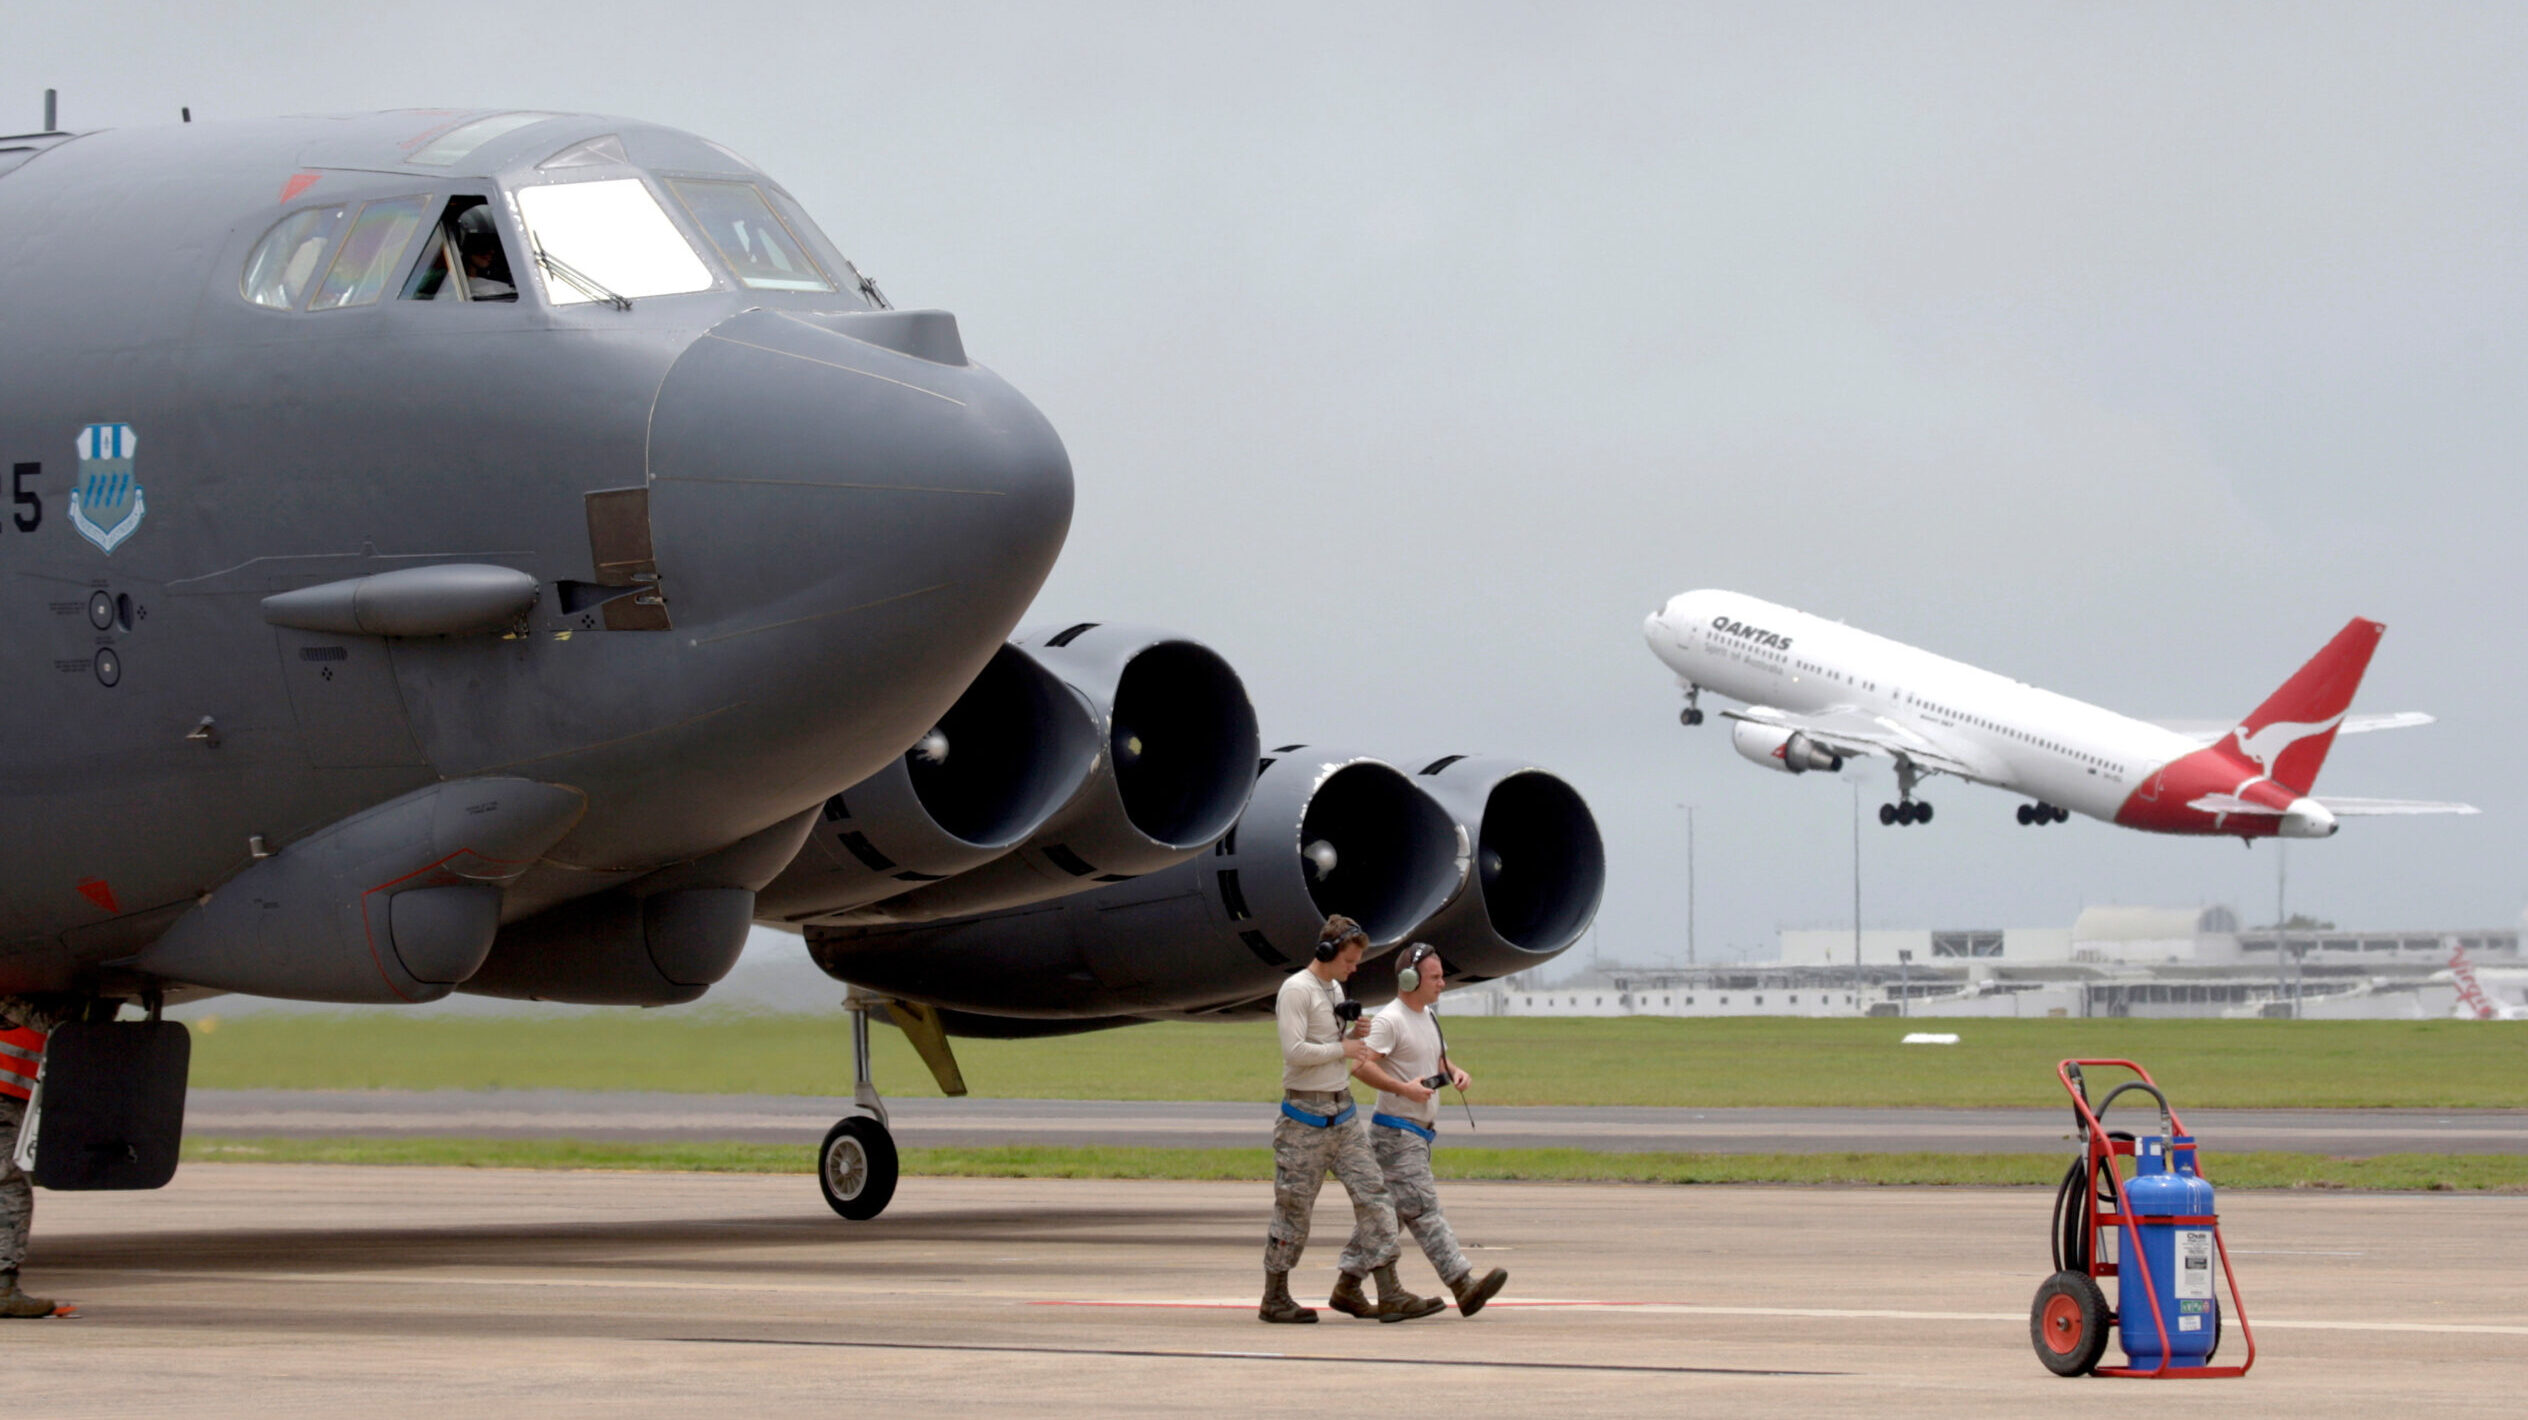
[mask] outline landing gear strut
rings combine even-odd
[[[898,1154],[888,1127],[885,1106],[872,1081],[868,1012],[877,1002],[855,997],[845,1003],[852,1024],[855,1105],[869,1115],[845,1117],[833,1126],[820,1145],[817,1171],[821,1190],[831,1209],[848,1220],[863,1221],[877,1217],[892,1199],[899,1176]]]
[[[1887,826],[1925,824],[1932,821],[1934,811],[1931,802],[1913,798],[1914,790],[1922,775],[1910,759],[1899,757],[1896,766],[1900,799],[1895,803],[1883,803],[1878,814],[1880,823]]]
[[[1699,726],[1704,720],[1704,714],[1699,707],[1699,686],[1689,685],[1684,687],[1687,704],[1680,712],[1679,719],[1681,724],[1687,727]]]

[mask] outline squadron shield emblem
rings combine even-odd
[[[69,519],[80,534],[109,555],[138,528],[145,515],[145,496],[134,475],[137,434],[129,424],[92,424],[85,427],[77,440],[81,472],[69,498]]]

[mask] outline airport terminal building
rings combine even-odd
[[[2012,1017],[2255,1017],[2333,1019],[2415,1019],[2528,1014],[2528,968],[2518,927],[2350,932],[2331,928],[2242,927],[2233,910],[2212,908],[2092,907],[2067,927],[1783,930],[1778,961],[1679,968],[1606,966],[1552,986],[1516,977],[1449,996],[1459,1014],[1548,1015],[1889,1015]]]

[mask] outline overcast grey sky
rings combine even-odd
[[[1639,638],[1641,616],[1676,590],[1722,585],[1793,604],[2148,718],[2241,715],[2356,613],[2390,624],[2362,704],[2437,712],[2439,726],[2339,745],[2322,786],[2338,793],[2475,799],[2483,818],[2360,822],[2292,857],[2292,906],[2359,925],[2499,925],[2519,918],[2528,775],[2514,732],[2523,691],[2520,467],[2528,369],[2528,11],[2502,6],[788,5],[442,3],[411,11],[323,5],[47,6],[12,15],[0,54],[0,126],[32,126],[50,84],[71,128],[275,113],[471,105],[612,111],[695,130],[744,152],[785,182],[898,304],[956,310],[971,350],[1035,398],[1065,436],[1078,474],[1078,517],[1040,619],[1155,619],[1212,641],[1247,675],[1268,736],[1417,756],[1472,750],[1526,756],[1573,779],[1601,817],[1612,871],[1597,947],[1610,960],[1683,953],[1685,804],[1696,804],[1705,952],[1769,947],[1776,927],[1849,921],[1852,794],[1836,779],[1770,776],[1674,721],[1674,690]],[[2020,829],[2006,795],[1935,782],[1933,826],[1862,831],[1864,917],[1874,925],[2058,925],[2087,903],[2227,903],[2271,917],[2274,851],[2073,825]],[[1892,793],[1882,769],[1863,776],[1865,808]]]

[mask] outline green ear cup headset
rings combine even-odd
[[[1437,949],[1429,943],[1416,942],[1409,945],[1399,957],[1397,963],[1397,988],[1399,995],[1418,990],[1422,983],[1420,964],[1437,957]]]

